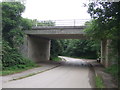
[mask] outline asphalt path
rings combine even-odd
[[[64,58],[65,61],[58,67],[55,68],[44,72],[36,75],[32,76],[22,79],[8,82],[4,83],[3,83],[2,87],[5,88],[93,88],[91,84],[91,79],[92,79],[90,75],[92,75],[89,73],[93,73],[90,70],[90,68],[86,61],[82,60],[83,59],[78,59],[66,57],[61,56],[59,57]]]

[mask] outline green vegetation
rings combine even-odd
[[[63,42],[64,46],[63,44],[64,48],[63,55],[69,56],[82,58],[95,59],[98,57],[98,54],[100,50],[100,46],[99,42],[94,41],[90,40],[82,40],[76,39],[74,40],[64,40],[64,44]]]
[[[10,67],[2,71],[0,71],[0,75],[4,75],[2,76],[7,75],[8,75],[21,72],[26,70],[38,67],[41,67],[38,65],[19,65],[11,67]]]
[[[118,73],[118,66],[117,65],[113,65],[107,68],[106,69],[105,71],[110,73],[114,76],[116,76]]]
[[[117,79],[115,80],[120,80],[120,77],[118,77],[118,66],[117,65],[113,65],[109,67],[104,70],[109,73]]]
[[[45,21],[40,21],[36,19],[32,20],[29,21],[32,22],[32,26],[55,26],[55,22],[49,21],[51,20]]]
[[[2,56],[3,54],[2,59],[2,66],[3,72],[2,70],[3,75],[11,74],[13,73],[20,72],[33,67],[36,67],[36,64],[30,60],[22,56],[22,55],[19,51],[20,45],[22,45],[23,41],[24,33],[23,33],[25,29],[29,29],[33,26],[32,25],[29,19],[26,19],[21,17],[21,13],[24,11],[25,7],[24,5],[23,5],[19,2],[2,2],[1,4],[0,2],[0,6],[2,3],[2,24],[3,28],[2,33],[3,34],[2,37]]]
[[[91,36],[91,39],[94,40],[100,40],[98,41],[105,40],[110,40],[111,42],[109,46],[107,47],[110,49],[109,56],[110,57],[109,60],[110,67],[109,67],[105,70],[110,73],[114,76],[116,77],[114,78],[118,78],[120,75],[119,76],[120,71],[117,66],[119,65],[120,59],[119,54],[120,56],[120,2],[94,2],[96,3],[91,3],[87,6],[89,7],[88,9],[88,13],[91,15],[92,19],[91,21],[86,23],[87,29],[86,27],[85,31],[87,34],[87,35]],[[120,86],[119,84],[118,86]]]
[[[25,10],[25,6],[19,2],[4,2],[0,3],[1,6],[2,4],[2,24],[3,28],[2,33],[3,33],[2,38],[2,43],[1,42],[0,45],[2,44],[3,48],[2,51],[3,56],[2,57],[2,64],[0,64],[0,67],[1,65],[3,70],[1,73],[0,71],[1,75],[6,75],[15,73],[23,71],[28,69],[33,68],[37,66],[34,62],[25,57],[23,57],[20,51],[20,47],[23,43],[23,39],[25,34],[24,35],[24,30],[30,30],[32,26],[36,26],[37,23],[37,26],[51,26],[55,25],[55,23],[51,21],[45,21],[31,20],[26,18],[22,18],[21,15],[24,10]],[[58,58],[54,58],[55,61],[61,60]]]
[[[75,40],[71,39],[66,39],[62,40],[52,40],[51,43],[51,60],[56,57],[61,56],[67,56],[79,58],[95,59],[99,57],[100,53],[99,55],[100,51],[100,42],[98,41],[89,40],[85,40],[73,39]]]
[[[52,57],[51,60],[54,61],[61,61],[61,58],[57,57]]]
[[[90,13],[90,14],[93,19],[92,21],[86,23],[87,28],[86,28],[85,32],[94,40],[94,39],[99,40],[105,40],[110,39],[111,41],[111,46],[108,46],[112,49],[112,53],[111,55],[117,59],[118,59],[118,55],[120,54],[119,45],[120,47],[120,37],[119,39],[120,31],[120,14],[119,16],[120,12],[120,2],[111,2],[107,3],[106,1],[106,3],[102,2],[103,3],[99,2],[97,3],[90,3],[89,6],[88,13]]]
[[[62,41],[60,40],[56,40],[52,39],[51,42],[51,52],[50,50],[51,54],[50,60],[55,61],[59,61],[60,59],[58,56],[62,54],[63,50],[63,48]]]
[[[95,79],[96,88],[105,88],[102,78],[100,76],[96,76]]]
[[[49,20],[50,21],[42,21],[38,22],[37,26],[55,26],[55,23]]]

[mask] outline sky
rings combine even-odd
[[[44,20],[65,20],[80,19],[90,19],[90,15],[87,12],[87,8],[86,6],[85,8],[83,3],[85,3],[89,0],[27,0],[25,4],[26,8],[23,14],[22,13],[22,17],[31,19]]]

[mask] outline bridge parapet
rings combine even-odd
[[[52,30],[50,29],[54,30],[53,29],[59,30],[64,29],[64,30],[75,29],[84,29],[86,27],[84,26],[35,26],[37,27],[32,27],[32,30]]]

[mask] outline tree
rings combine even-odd
[[[115,48],[112,48],[114,53],[118,54],[119,56],[120,52],[120,48],[119,50],[120,42],[120,37],[119,39],[120,33],[120,2],[108,2],[110,3],[106,2],[100,2],[98,3],[90,3],[89,6],[88,13],[90,13],[91,17],[95,20],[93,20],[87,25],[88,29],[87,27],[86,32],[94,38],[97,38],[99,40],[106,39],[110,39],[112,40],[112,44],[113,42],[117,44],[113,44],[114,45],[110,46]]]
[[[120,60],[120,56],[119,58],[120,52],[120,2],[98,2],[96,3],[91,3],[87,6],[89,6],[88,11],[88,12],[91,16],[94,19],[88,23],[87,22],[87,26],[86,33],[92,37],[93,39],[96,38],[97,40],[101,40],[110,39],[111,41],[111,43],[108,48],[112,49],[111,50],[111,52],[109,52],[109,57],[110,55],[109,61],[113,62],[111,63],[112,65],[110,69],[110,73],[111,73],[116,76],[120,73],[117,72],[120,72],[118,68],[118,67]],[[120,81],[120,76],[119,78],[117,77]],[[113,66],[115,67],[112,67]]]
[[[53,22],[49,20],[50,21],[42,21],[38,22],[37,26],[55,26],[55,22]]]
[[[33,25],[33,21],[29,19],[25,18],[22,18],[21,21],[21,26],[22,30],[30,30],[31,29]]]
[[[120,2],[108,2],[110,3],[106,2],[102,2],[97,3],[91,3],[89,4],[88,13],[90,13],[91,16],[94,20],[89,23],[91,24],[87,27],[91,29],[87,29],[88,33],[89,33],[93,36],[96,36],[94,37],[98,36],[100,40],[101,39],[105,38],[108,39],[119,39],[120,31]],[[93,35],[92,34],[93,32],[95,34]],[[92,30],[93,29],[95,30]]]
[[[40,21],[36,19],[32,20],[32,26],[55,26],[55,22],[51,21],[52,20],[44,21]]]
[[[62,54],[63,50],[63,48],[62,41],[60,40],[56,40],[52,39],[51,42],[51,59],[55,59],[53,58],[57,57]]]
[[[94,42],[95,41],[89,40],[84,40],[74,39],[76,40],[69,39],[71,40],[66,40],[65,42],[66,48],[64,50],[64,54],[68,56],[78,57],[83,58],[95,58],[99,57],[97,56],[97,52],[99,49],[98,50],[99,46],[100,45],[96,46]]]
[[[25,29],[29,29],[31,25],[30,24],[28,19],[25,19],[21,17],[22,12],[25,10],[25,6],[19,2],[4,2],[0,3],[1,5],[2,3],[2,24],[3,28],[2,33],[3,34],[2,37],[3,54],[2,61],[3,65],[3,69],[7,69],[6,68],[15,66],[20,67],[20,64],[22,68],[22,65],[27,65],[29,64],[30,66],[31,61],[27,59],[22,56],[18,49],[19,47],[23,42],[24,33],[23,30]]]
[[[21,17],[22,19],[21,14],[24,10],[25,9],[24,5],[23,5],[19,2],[13,2],[11,3],[7,2],[3,2],[2,5],[2,21],[3,31],[2,29],[3,39],[5,40],[10,43],[8,44],[12,46],[10,47],[13,47],[20,44],[18,43],[21,42],[22,42],[21,37],[18,37],[22,35],[21,28],[20,30],[21,23],[20,25],[21,21]]]

